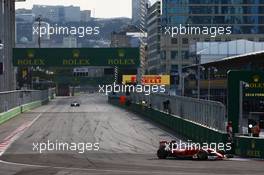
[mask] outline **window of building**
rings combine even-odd
[[[178,65],[171,65],[171,71],[176,72],[178,71]]]
[[[172,38],[171,40],[171,44],[177,44],[178,42],[177,38]]]
[[[189,42],[188,38],[183,38],[182,40],[182,44],[188,44]]]
[[[187,51],[182,51],[181,53],[182,59],[188,59],[189,55],[189,52]]]
[[[217,42],[221,42],[221,38],[215,38],[216,43]]]
[[[161,51],[161,59],[164,59],[165,61],[166,57],[166,51]]]
[[[194,43],[195,42],[199,42],[200,40],[200,38],[193,38]]]
[[[171,51],[171,59],[176,59],[178,55],[178,51]]]
[[[162,72],[166,72],[166,65],[163,65],[160,67],[161,71]]]

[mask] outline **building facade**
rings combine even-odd
[[[36,17],[35,16],[33,13],[29,14],[25,13],[27,14],[23,14],[19,13],[21,14],[16,14],[16,20],[27,22],[29,22],[29,23],[34,21]]]
[[[132,23],[136,23],[136,22],[140,21],[140,0],[132,0]]]
[[[81,16],[80,7],[70,6],[66,7],[64,7],[64,17],[66,22],[80,22],[81,18]]]
[[[250,0],[246,1],[242,0],[188,0],[190,1],[182,0],[162,0],[162,19],[161,19],[163,34],[161,41],[161,58],[162,72],[163,72],[181,75],[182,69],[184,66],[199,62],[190,55],[190,46],[197,42],[217,42],[244,39],[251,41],[264,41],[264,0]],[[208,34],[196,34],[176,35],[172,37],[171,35],[165,35],[165,27],[175,27],[179,28],[180,26],[204,27],[223,27],[225,28],[230,27],[231,34],[217,35],[213,37]]]
[[[48,19],[51,22],[59,22],[63,21],[70,22],[80,22],[81,18],[81,14],[80,7],[74,6],[52,6],[38,5],[34,5],[32,9],[32,13],[35,14],[36,17],[40,16],[44,19]]]
[[[160,49],[161,23],[161,3],[162,2],[158,1],[148,8],[147,21],[147,34],[148,32],[147,39],[147,73],[152,74],[157,74],[159,73],[161,68],[160,65]]]
[[[63,41],[62,45],[64,45],[61,47],[70,48],[77,48],[77,38],[72,36],[66,36],[68,37],[63,37]]]
[[[32,35],[33,31],[32,26],[33,22],[21,21],[16,21],[16,30],[15,34],[16,32],[16,37],[15,39],[16,43],[32,42],[33,38]],[[18,31],[22,31],[23,32],[18,32]]]
[[[110,47],[131,47],[130,40],[131,39],[130,36],[127,35],[125,31],[121,31],[123,32],[112,32],[111,35],[111,42]]]
[[[2,0],[0,0],[0,67],[1,71],[0,72],[0,91],[7,91],[14,90],[16,89],[15,70],[15,69],[12,64],[13,53],[12,49],[14,48],[15,44],[15,0],[6,1]]]
[[[91,20],[91,10],[85,10],[81,11],[81,21],[84,22],[89,22],[87,21]]]
[[[147,11],[147,7],[149,3],[149,1],[147,0],[132,0],[132,24],[138,24],[138,26],[141,22],[142,18],[142,14]]]
[[[63,6],[53,6],[37,5],[33,5],[32,12],[37,17],[41,16],[41,18],[46,19],[47,19],[51,22],[59,22],[64,16],[64,11]]]

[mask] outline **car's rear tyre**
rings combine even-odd
[[[157,155],[159,159],[166,159],[168,155],[168,153],[164,148],[160,148],[157,152]]]
[[[198,161],[199,160],[207,160],[208,158],[208,153],[204,151],[199,151],[197,154]]]

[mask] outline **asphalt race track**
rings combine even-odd
[[[93,175],[104,174],[110,175],[129,174],[159,174],[163,175],[168,174],[190,175],[195,174],[201,175],[212,174],[243,174],[248,175],[259,174],[263,175],[264,171],[263,167],[264,161],[241,159],[218,161],[165,160],[159,160],[156,156],[159,140],[165,140],[176,139],[173,134],[150,122],[145,120],[134,114],[111,105],[107,103],[107,98],[101,95],[95,94],[82,95],[77,97],[57,98],[46,105],[25,113],[7,122],[0,126],[0,143],[9,138],[9,145],[0,158],[0,175],[82,175],[89,174]],[[39,152],[33,149],[33,143],[46,143],[49,141],[54,143],[58,142],[69,143],[99,143],[100,150],[92,150],[81,153],[77,151],[67,150],[56,150]],[[70,107],[70,103],[76,100],[80,102],[81,106],[76,108]]]

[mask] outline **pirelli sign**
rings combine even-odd
[[[143,75],[141,79],[141,84],[146,85],[170,85],[170,75]],[[132,84],[137,82],[137,76],[135,75],[123,75],[122,83],[125,84],[129,84],[133,83]]]

